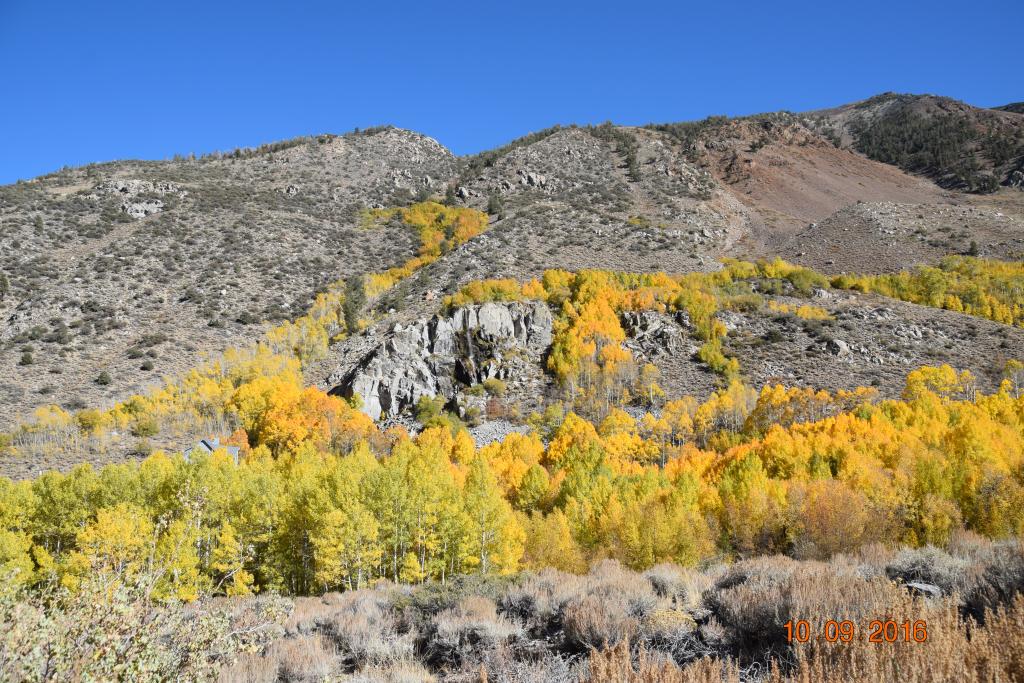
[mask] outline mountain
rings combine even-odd
[[[454,323],[441,301],[474,281],[503,277],[525,282],[553,269],[684,273],[717,271],[722,258],[758,259],[779,256],[827,274],[896,272],[959,253],[1014,260],[1021,251],[1024,194],[1019,193],[1024,117],[1011,111],[981,110],[947,98],[887,94],[843,107],[805,114],[781,113],[642,127],[555,127],[472,157],[458,158],[428,136],[386,127],[339,136],[308,137],[219,155],[156,162],[126,161],[70,169],[0,188],[0,264],[6,285],[0,305],[0,400],[4,407],[0,428],[14,430],[50,403],[70,412],[101,407],[153,390],[228,349],[250,345],[266,331],[301,315],[331,284],[406,264],[424,249],[416,228],[387,210],[430,198],[491,214],[486,232],[456,243],[389,289],[369,296],[363,333],[332,339],[327,353],[304,364],[306,382],[340,394],[371,385],[407,413],[424,388],[448,387],[447,400],[485,406],[468,392],[491,371],[466,370],[457,350],[424,371],[411,356],[436,353],[429,340],[394,352],[395,338]],[[942,360],[973,370],[987,388],[999,382],[998,360],[1024,354],[1019,329],[959,313],[852,291],[820,291],[814,303],[832,319],[813,322],[761,307],[721,311],[727,355],[741,358],[745,378],[755,386],[774,381],[835,389],[874,385],[888,395],[897,395],[907,369]],[[658,367],[666,392],[707,396],[721,381],[694,355],[701,342],[696,331],[663,315],[645,314],[626,321],[634,356]],[[481,314],[500,317],[488,352],[522,353],[532,361],[512,366],[490,356],[523,413],[559,396],[559,384],[544,367],[545,349],[531,350],[517,331],[525,311],[488,309]],[[152,436],[156,445],[180,448],[211,425],[179,425]],[[83,453],[80,458],[97,462],[129,456],[134,447],[125,442]],[[786,289],[760,293],[784,307],[803,305],[803,293]],[[4,464],[9,473],[70,464],[56,455],[50,460]]]
[[[816,117],[824,133],[843,146],[849,146],[873,159],[896,165],[909,172],[925,175],[943,187],[974,192],[991,192],[1001,185],[1021,186],[1024,182],[1020,159],[1024,152],[1024,117],[1010,106],[1003,110],[977,108],[953,99],[928,95],[904,95],[887,93],[866,100],[817,113]]]
[[[119,162],[64,170],[48,176],[0,188],[0,266],[8,284],[0,309],[3,318],[0,393],[6,422],[22,418],[42,403],[55,402],[72,409],[105,404],[158,384],[161,376],[182,374],[202,358],[255,338],[262,323],[297,317],[309,307],[318,288],[349,275],[398,264],[414,254],[418,245],[404,229],[385,227],[373,234],[358,228],[362,207],[407,202],[419,192],[441,190],[457,165],[451,153],[428,137],[393,129],[379,129],[351,135],[304,138],[225,155],[160,162]]]
[[[1015,113],[1024,114],[1024,102],[1018,102],[1014,103],[992,108],[993,109]]]
[[[886,95],[827,111],[772,114],[645,126],[556,126],[463,159],[426,136],[389,127],[304,138],[195,159],[120,162],[70,169],[0,189],[0,620],[6,626],[0,680],[121,679],[128,670],[162,680],[568,681],[739,680],[763,671],[773,680],[938,680],[954,669],[964,680],[1012,679],[1024,647],[1024,318],[1024,193],[1021,189],[1020,115],[929,96]]]

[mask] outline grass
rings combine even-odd
[[[323,676],[355,681],[471,681],[635,683],[688,683],[694,681],[872,681],[1019,680],[1024,650],[1024,546],[1018,541],[994,543],[968,533],[957,535],[947,548],[892,549],[876,545],[823,562],[770,556],[695,570],[664,563],[638,574],[612,561],[598,562],[583,576],[548,569],[519,575],[509,581],[466,581],[410,587],[382,583],[371,589],[297,600],[283,637],[256,655],[242,657],[220,680],[307,681]],[[802,619],[820,630],[830,620],[851,620],[864,635],[873,619],[926,623],[926,642],[787,643],[785,623]],[[942,597],[920,598],[905,587],[911,581],[935,583]]]
[[[80,597],[64,593],[0,596],[0,680],[56,680],[76,667],[80,675],[107,679],[120,669],[147,681],[187,671],[195,680],[292,682],[321,681],[458,681],[667,683],[701,681],[1020,681],[1024,663],[1024,544],[1020,539],[995,543],[969,533],[956,535],[946,548],[894,549],[876,545],[823,562],[769,556],[695,570],[663,564],[638,574],[606,559],[581,576],[548,569],[507,578],[468,577],[413,586],[380,582],[368,589],[286,600],[272,596],[206,599],[186,607],[151,602],[144,587],[111,590],[109,583],[88,584]],[[872,642],[787,641],[786,623],[805,619],[814,634],[823,634],[827,621],[851,620],[863,636],[875,620],[925,624],[925,641]],[[940,595],[926,598],[907,589],[910,581],[935,583]],[[156,641],[136,638],[128,649],[119,634],[142,634],[149,629],[161,636]]]

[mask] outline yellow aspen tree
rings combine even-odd
[[[145,510],[131,504],[120,504],[113,507],[98,510],[94,521],[80,530],[76,536],[77,549],[68,556],[63,582],[70,587],[77,587],[79,578],[87,572],[106,571],[122,576],[135,575],[146,566],[152,555],[155,544],[154,526]]]
[[[316,563],[316,581],[326,589],[342,586],[348,589],[360,589],[372,578],[375,567],[379,566],[381,548],[378,542],[379,528],[375,518],[357,501],[352,501],[343,509],[331,509],[318,521],[317,529],[311,536]]]
[[[235,530],[230,522],[225,521],[221,525],[211,558],[210,568],[214,573],[214,591],[222,592],[229,597],[250,595],[253,589],[254,577],[246,568],[246,564],[250,561],[248,550],[238,538]]]
[[[563,571],[575,573],[584,573],[587,567],[582,551],[572,535],[568,519],[561,510],[557,509],[546,515],[536,510],[527,515],[519,515],[520,524],[525,532],[525,540],[523,562],[526,567],[537,570],[550,567]]]
[[[0,580],[9,585],[23,585],[31,583],[35,576],[35,565],[32,554],[32,539],[27,533],[0,528]]]
[[[156,545],[155,562],[162,572],[153,594],[160,598],[173,598],[185,602],[191,602],[199,598],[201,590],[207,589],[207,582],[200,572],[200,563],[196,547],[197,531],[193,525],[181,519],[172,522],[160,536]]]
[[[467,564],[481,573],[510,573],[516,570],[522,553],[523,532],[518,525],[507,501],[502,498],[494,475],[484,458],[478,454],[470,464],[463,492],[463,500],[469,524],[470,554],[466,559]]]

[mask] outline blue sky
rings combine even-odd
[[[782,109],[798,111],[839,104],[887,91],[941,93],[987,107],[1024,99],[1024,79],[1020,70],[1024,2],[996,0],[988,3],[822,2],[662,2],[596,3],[519,0],[512,2],[229,2],[178,0],[163,2],[0,0],[0,184],[69,166],[119,158],[161,158],[248,146],[305,134],[336,132],[388,123],[425,132],[460,154],[472,153],[553,124],[615,122],[629,124],[696,119],[715,114],[736,115]]]

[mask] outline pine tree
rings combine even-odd
[[[496,216],[500,218],[504,217],[504,203],[502,197],[496,192],[490,194],[488,198],[487,211],[488,215]]]
[[[359,329],[359,316],[367,301],[365,285],[363,277],[359,275],[355,275],[346,280],[345,293],[343,312],[346,331],[351,334]]]

